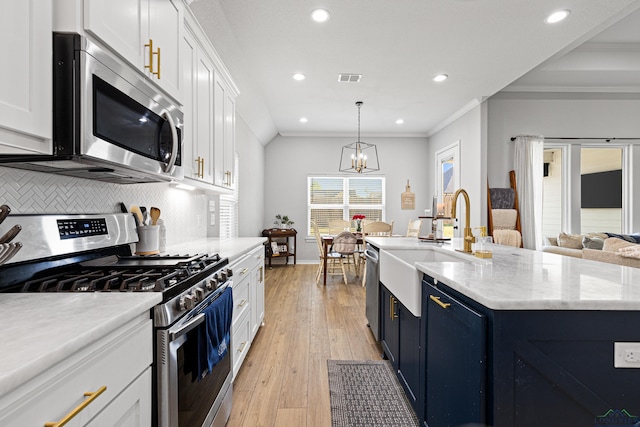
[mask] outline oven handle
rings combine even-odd
[[[203,323],[205,319],[205,313],[200,313],[191,320],[176,331],[170,333],[170,341],[174,341],[192,330],[202,323]]]
[[[177,330],[169,333],[170,341],[174,341],[192,330],[199,325],[204,322],[205,318],[205,313],[200,313]],[[205,300],[207,305],[209,304],[219,297],[222,293],[229,285],[231,281],[227,281],[224,285],[220,286],[217,290],[206,299]]]

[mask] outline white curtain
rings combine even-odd
[[[523,246],[528,249],[539,250],[542,246],[542,216],[543,194],[543,154],[544,136],[517,136],[515,142],[515,152],[514,165],[518,195],[522,232]]]

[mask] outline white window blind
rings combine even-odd
[[[365,215],[367,219],[378,221],[385,221],[385,177],[350,177],[310,176],[308,180],[308,224],[307,229],[308,235],[312,235],[311,224],[312,219],[318,224],[321,233],[328,233],[328,227],[329,221],[341,219],[351,221],[353,216],[357,214]]]
[[[232,194],[228,194],[220,195],[220,238],[234,238],[238,237],[238,199],[239,177],[236,171],[236,173],[231,187],[233,191]],[[237,152],[234,157],[234,171],[240,170],[238,166],[239,162]]]

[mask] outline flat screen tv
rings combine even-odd
[[[622,208],[622,170],[613,170],[611,171],[601,172],[581,175],[581,208]]]

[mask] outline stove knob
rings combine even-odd
[[[228,268],[227,270],[226,268],[227,275],[228,277],[232,277],[233,276],[233,272],[232,269]]]
[[[196,301],[201,301],[204,299],[205,293],[205,289],[201,287],[197,287],[194,292],[195,292],[195,297]]]
[[[180,309],[183,310],[192,309],[195,305],[194,296],[192,295],[184,295],[186,296],[181,297],[179,301]]]
[[[213,278],[207,282],[206,287],[209,290],[215,290],[217,287],[217,283],[218,283],[217,279]]]
[[[221,278],[222,282],[225,282],[226,281],[228,276],[227,273],[228,272],[221,272]]]

